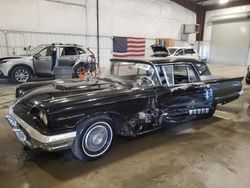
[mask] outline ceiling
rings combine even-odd
[[[229,2],[224,4],[219,4],[219,0],[187,0],[190,2],[195,4],[199,6],[201,6],[207,10],[214,10],[218,9],[227,8],[238,6],[246,5],[250,5],[250,0],[229,0]]]

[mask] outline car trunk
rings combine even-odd
[[[216,104],[225,104],[234,100],[238,98],[242,93],[242,81],[244,77],[238,77],[234,78],[226,78],[207,80],[203,83],[210,84],[211,88],[212,88],[214,97],[214,102],[215,100]]]

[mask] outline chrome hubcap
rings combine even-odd
[[[27,71],[23,69],[20,69],[16,71],[15,74],[15,79],[20,82],[26,82],[27,81],[29,77],[29,73]]]
[[[107,142],[108,138],[108,130],[102,125],[96,125],[96,126],[92,128],[87,132],[84,144],[86,149],[92,152],[95,152],[100,150],[104,147]]]

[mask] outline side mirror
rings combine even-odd
[[[35,59],[39,59],[40,55],[41,54],[34,54],[33,56]]]

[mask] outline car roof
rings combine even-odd
[[[41,44],[41,46],[49,46],[53,45],[58,46],[69,46],[80,47],[85,48],[81,45],[74,44],[70,44],[56,43],[52,43],[50,44]]]
[[[182,49],[180,48],[185,49],[194,49],[194,47],[166,47],[168,48],[177,49]]]
[[[116,62],[133,62],[142,63],[155,64],[161,64],[177,62],[191,62],[196,63],[205,61],[201,59],[193,59],[181,57],[169,56],[167,57],[158,57],[140,58],[113,58],[109,61]]]

